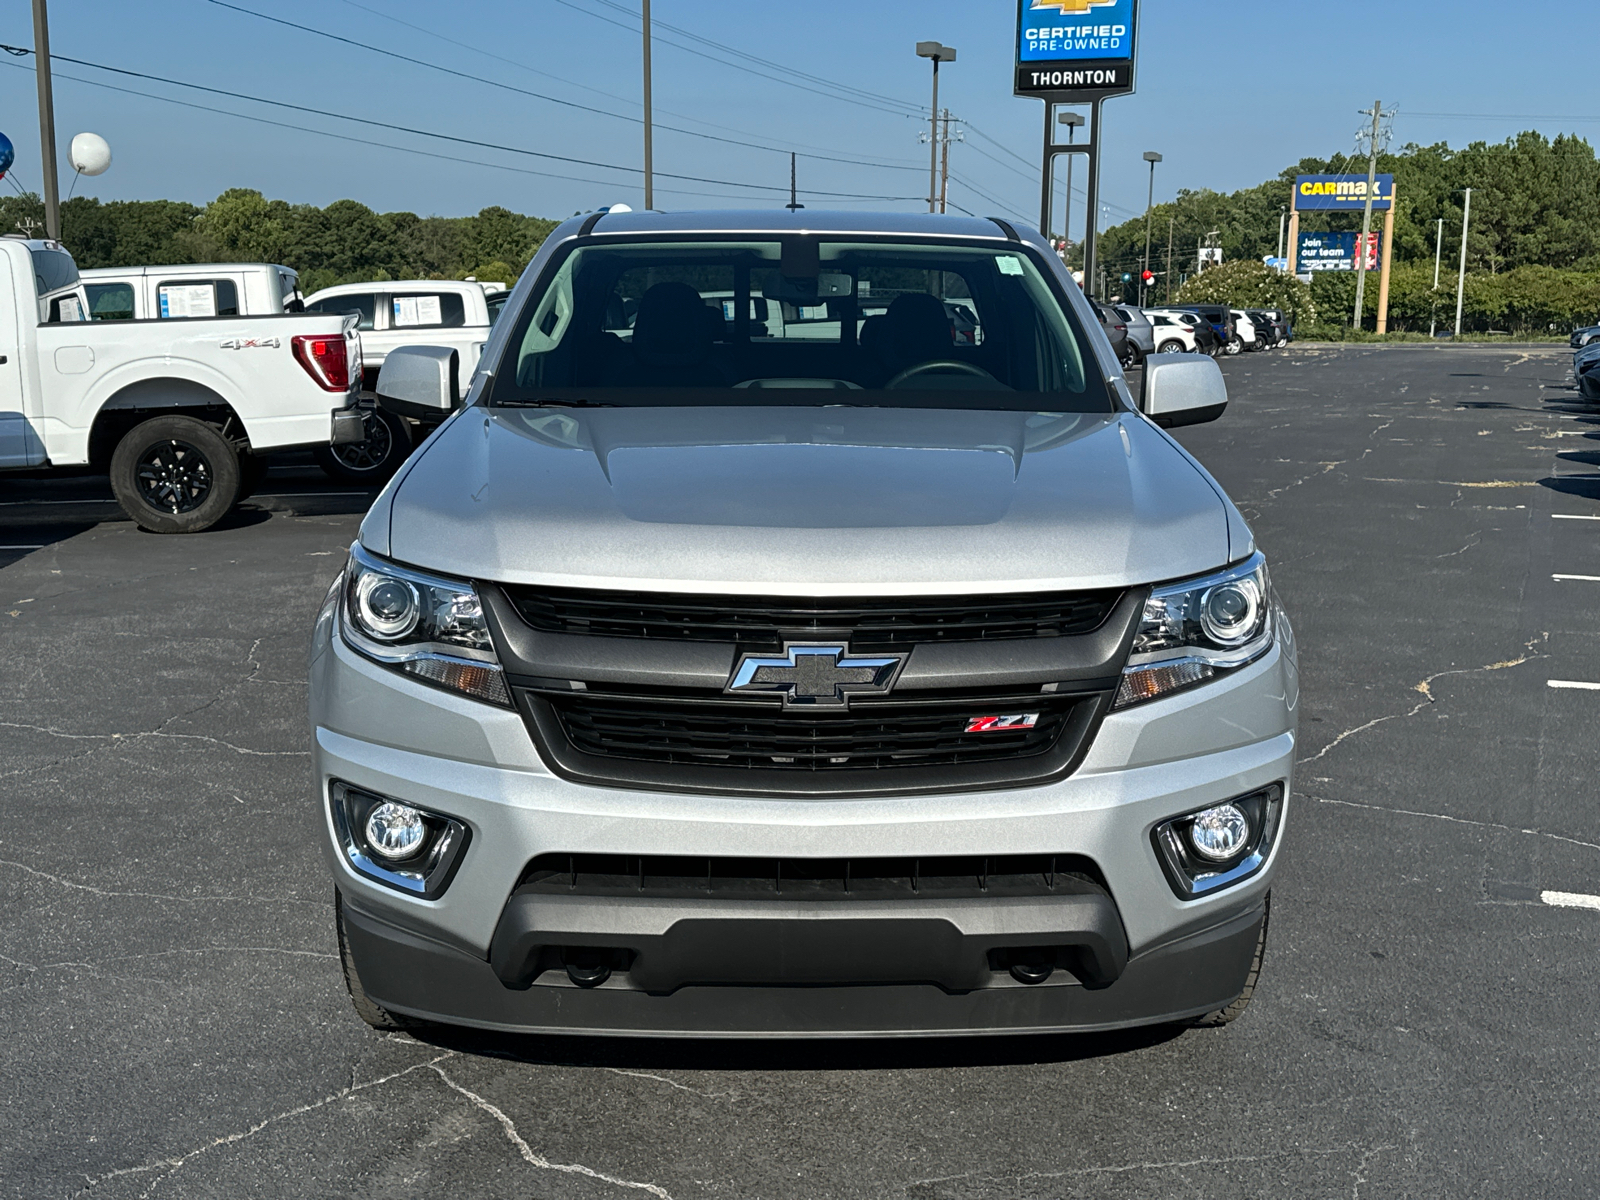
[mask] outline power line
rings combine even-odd
[[[805,75],[774,63],[764,63],[767,69],[761,70],[721,58],[702,50],[656,35],[654,40],[767,81],[779,83],[833,99],[846,101],[899,117],[915,116],[920,119],[922,115],[919,107],[915,112],[906,111],[912,107],[908,104],[898,108],[891,108],[871,100],[840,95],[841,91],[848,90],[845,85],[831,84],[827,87],[814,87],[800,81]],[[583,7],[570,0],[555,0],[560,4],[582,14],[618,26],[638,35],[642,29],[637,22],[629,23]]]
[[[543,159],[639,175],[643,174],[643,168],[606,163],[462,137],[275,100],[59,55],[51,55],[54,60],[211,94],[410,134],[423,137]],[[657,175],[665,178],[761,191],[788,193],[786,187],[657,171]],[[813,190],[811,194],[830,198],[908,201],[917,197],[841,193]],[[31,48],[15,47],[0,43],[0,48],[14,55],[33,54]]]
[[[890,104],[909,111],[910,115],[921,116],[921,105],[897,97],[871,91],[782,65],[761,56],[748,53],[728,44],[716,41],[675,25],[653,20],[652,27],[665,29],[704,45],[735,56],[761,67],[777,67],[794,75],[838,91],[843,91],[874,102]],[[591,0],[595,2],[629,17],[633,16],[633,10],[615,0]]]
[[[432,38],[533,74],[634,107],[640,107],[639,100],[608,91],[540,69],[399,18],[356,0],[341,0],[351,7]],[[662,107],[656,103],[655,111],[703,126],[749,137],[762,137],[749,131]],[[875,160],[877,164],[909,167],[920,172],[922,168],[919,163],[880,157]],[[814,150],[826,153],[832,148],[796,142],[788,142],[795,150]]]
[[[330,32],[259,12],[221,0],[208,0],[214,5],[263,20],[459,78],[567,107],[636,124],[642,124],[642,118],[614,112],[549,95],[455,69],[430,61],[413,57]],[[656,122],[654,128],[712,141],[781,154],[794,153],[807,158],[882,169],[920,171],[920,167],[899,165],[782,149],[774,145],[740,140],[676,127]]]
[[[395,151],[411,156],[420,156],[442,161],[482,167],[534,177],[592,184],[608,188],[617,186],[615,182],[561,174],[449,155],[362,138],[185,101],[170,97],[56,72],[54,77],[101,89],[144,98],[208,113],[319,136],[359,145]],[[726,192],[702,192],[679,188],[665,187],[660,189],[664,193],[688,196],[767,201],[770,197],[729,196]],[[32,73],[32,69],[18,63],[0,62],[4,66]],[[14,182],[15,171],[7,171],[6,180]],[[872,197],[857,196],[850,199],[866,200]],[[16,185],[20,195],[26,193],[20,185]]]

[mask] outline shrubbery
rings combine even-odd
[[[1179,291],[1177,301],[1183,304],[1225,304],[1238,308],[1278,309],[1284,311],[1292,325],[1307,325],[1316,322],[1317,310],[1311,289],[1296,278],[1251,260],[1240,260],[1210,269],[1189,279]]]
[[[1472,273],[1467,276],[1463,304],[1463,332],[1502,332],[1521,335],[1565,334],[1577,326],[1592,324],[1600,317],[1600,272],[1563,270],[1542,266],[1523,266],[1500,274]],[[1441,272],[1438,291],[1433,290],[1433,264],[1411,263],[1392,267],[1388,329],[1393,332],[1427,332],[1433,319],[1441,331],[1454,328],[1457,277],[1454,272]],[[1348,324],[1353,314],[1356,279],[1354,272],[1317,272],[1310,287],[1322,322],[1329,325]],[[1363,297],[1366,329],[1374,327],[1378,303],[1379,275],[1371,271]]]

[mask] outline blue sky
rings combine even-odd
[[[1168,198],[1178,187],[1230,190],[1256,183],[1300,157],[1351,149],[1360,110],[1377,98],[1398,109],[1395,143],[1503,139],[1522,128],[1600,133],[1600,82],[1581,60],[1552,55],[1585,9],[1575,0],[1345,0],[1336,6],[1293,0],[1143,0],[1138,93],[1106,104],[1105,193],[1112,223],[1143,211],[1147,176],[1142,151],[1161,151],[1155,195]],[[959,49],[959,60],[941,70],[941,101],[970,124],[952,153],[952,203],[981,214],[1035,216],[1042,103],[1011,96],[1014,0],[653,0],[654,18],[751,56],[698,46],[744,70],[682,50],[683,37],[661,28],[655,52],[657,122],[748,145],[657,130],[656,170],[725,182],[657,181],[658,208],[781,203],[788,178],[787,150],[859,161],[799,160],[800,198],[810,206],[918,210],[927,185],[925,123],[910,114],[928,104],[929,65],[914,56],[914,42],[934,38]],[[616,201],[640,204],[638,175],[479,148],[117,76],[57,61],[56,110],[61,153],[74,133],[90,129],[109,139],[116,159],[106,175],[78,181],[79,192],[107,199],[175,198],[203,203],[228,186],[246,186],[298,203],[354,198],[377,209],[460,215],[491,204],[554,217]],[[51,12],[54,53],[363,118],[615,166],[640,165],[640,125],[445,74],[246,15],[207,0],[56,0]],[[638,0],[232,0],[228,2],[465,73],[637,119],[639,112],[639,36],[624,27]],[[32,59],[0,58],[0,126],[19,148],[14,175],[30,191],[40,187]],[[28,0],[5,0],[0,42],[33,45]],[[385,149],[223,115],[222,109],[397,147]],[[85,85],[69,75],[183,100],[194,108]],[[911,199],[854,201],[817,196],[822,191]],[[888,99],[864,103],[830,85],[845,84]],[[791,86],[798,70],[827,81]],[[1489,114],[1471,120],[1422,114]],[[73,182],[63,162],[63,195]]]

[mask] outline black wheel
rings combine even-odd
[[[1130,343],[1122,359],[1122,365],[1125,370],[1130,370],[1140,365],[1142,357],[1138,348]]]
[[[352,483],[381,483],[387,481],[403,463],[412,449],[409,431],[403,419],[382,409],[364,408],[362,412],[366,439],[360,442],[315,447],[314,457],[323,470],[333,478]]]
[[[141,423],[121,439],[112,456],[109,481],[121,507],[142,528],[155,533],[191,533],[207,529],[230,511],[239,498],[242,483],[239,457],[232,444],[210,425],[187,416],[161,416]]]
[[[1218,1027],[1226,1025],[1237,1019],[1249,1005],[1262,968],[1270,915],[1271,899],[1270,892],[1265,896],[1263,918],[1251,965],[1246,977],[1244,987],[1239,997],[1227,1006],[1196,1019],[1194,1024],[1199,1027]]]
[[[1187,348],[1181,340],[1175,339],[1169,339],[1159,344],[1156,352],[1164,354],[1185,352]]]
[[[416,1028],[424,1023],[400,1014],[392,1013],[375,1002],[365,993],[350,951],[343,914],[342,898],[336,889],[335,896],[335,908],[338,944],[344,980],[357,1015],[372,1028],[383,1030],[403,1030]]]

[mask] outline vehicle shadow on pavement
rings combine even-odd
[[[55,522],[35,524],[17,522],[0,524],[0,568],[4,568],[40,550],[47,549],[95,527],[99,523],[94,521],[80,521],[68,523]]]
[[[910,1037],[875,1039],[684,1039],[517,1035],[439,1026],[412,1029],[409,1035],[424,1043],[465,1054],[536,1064],[600,1068],[747,1071],[890,1070],[1030,1065],[1110,1057],[1155,1047],[1178,1038],[1191,1026],[1180,1022],[1098,1033],[1014,1035],[975,1037]]]

